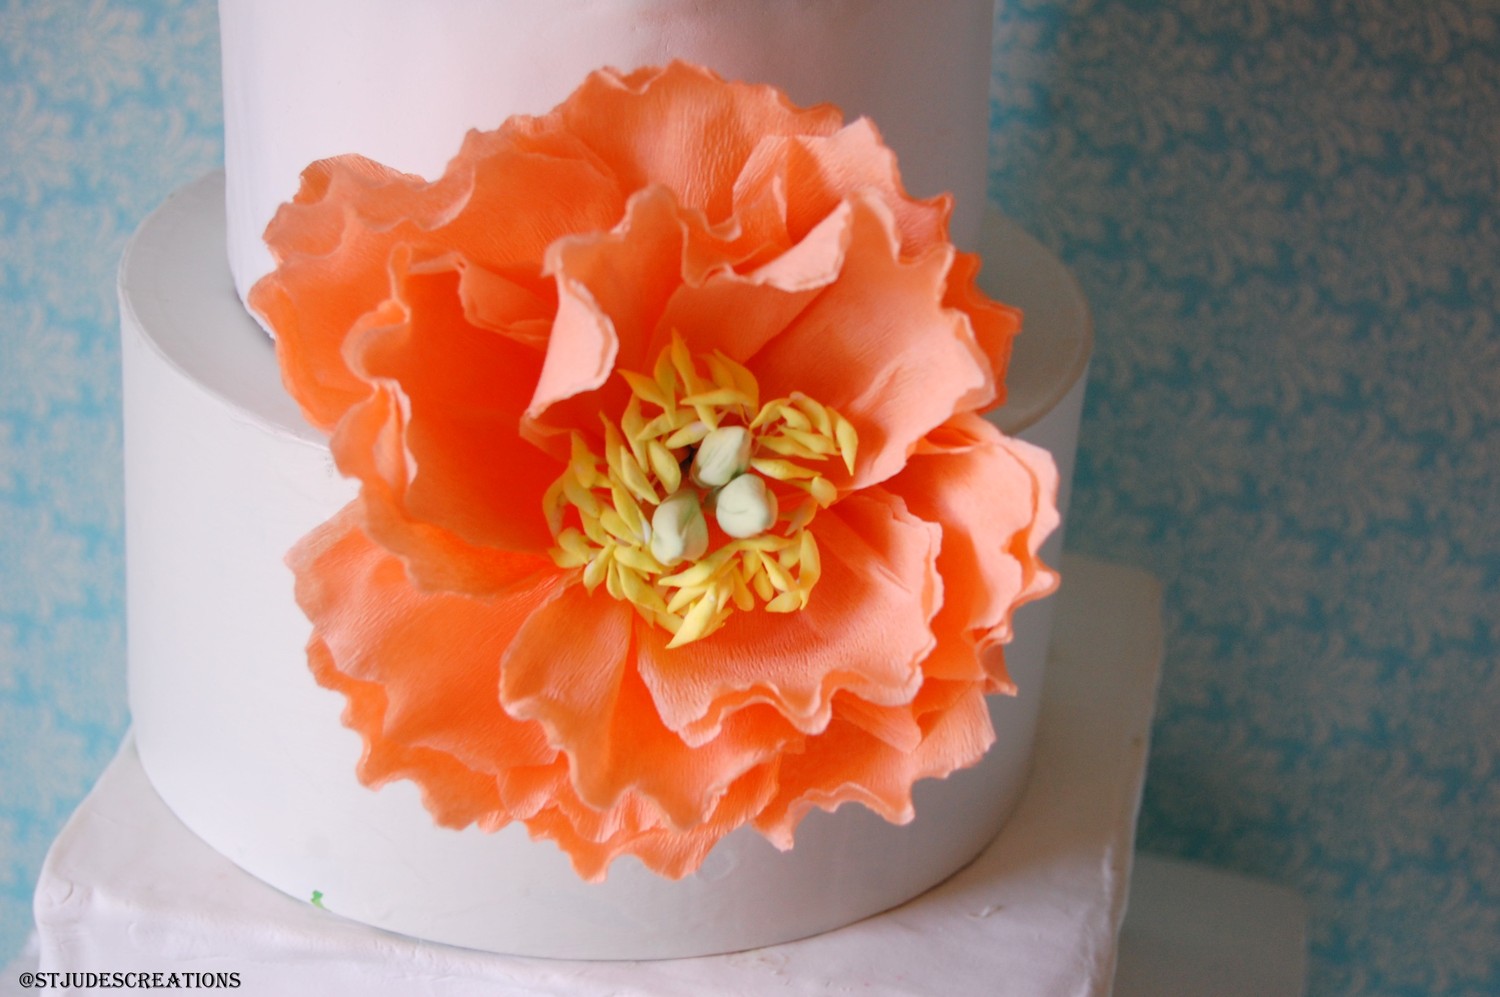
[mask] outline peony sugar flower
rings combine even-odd
[[[858,801],[894,823],[912,819],[912,784],[976,763],[994,739],[983,696],[1012,690],[1001,652],[1016,607],[1056,587],[1037,550],[1056,524],[1056,473],[1045,451],[1003,436],[978,414],[998,403],[1018,313],[976,290],[977,260],[948,243],[949,199],[911,199],[874,127],[829,107],[797,108],[773,88],[731,83],[680,62],[661,69],[596,73],[553,112],[470,133],[443,175],[429,182],[351,155],[313,164],[266,232],[278,268],[255,286],[249,300],[273,331],[285,383],[310,422],[328,432],[338,470],[359,481],[358,497],[289,552],[298,602],[312,624],[308,658],[317,681],[347,697],[345,723],[364,738],[358,776],[370,786],[410,778],[440,825],[498,828],[515,820],[567,851],[580,875],[595,880],[625,853],[671,878],[691,873],[720,838],[747,824],[784,849],[807,812]]]

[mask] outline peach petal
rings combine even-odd
[[[501,805],[514,819],[525,821],[554,806],[561,795],[572,792],[566,756],[556,751],[550,765],[513,769],[499,785]]]
[[[1054,589],[1057,576],[1037,558],[1040,545],[1059,523],[1055,510],[1057,478],[1054,464],[1045,450],[1005,437],[986,420],[970,415],[955,418],[946,429],[962,434],[962,440],[953,440],[945,451],[912,455],[905,469],[885,485],[904,498],[913,514],[941,526],[943,539],[938,564],[950,594],[942,612],[967,632],[1009,638],[1011,614],[1017,607]]]
[[[338,257],[344,266],[368,266],[383,259],[365,251],[402,245],[459,250],[489,269],[545,287],[535,268],[551,241],[569,233],[609,227],[619,216],[626,197],[616,178],[555,115],[538,118],[514,117],[494,131],[470,131],[442,175],[434,180],[400,173],[354,154],[317,162],[304,172],[302,188],[294,202],[277,213],[265,236],[278,263],[319,256]]]
[[[786,191],[780,177],[770,176],[759,183],[742,189],[738,181],[735,189],[733,217],[715,226],[714,231],[723,238],[726,248],[725,257],[737,271],[748,272],[773,261],[796,244],[787,227]]]
[[[1002,405],[1006,397],[1005,383],[1014,339],[1022,330],[1022,312],[1017,308],[990,298],[979,289],[977,279],[983,261],[978,255],[959,251],[955,254],[948,280],[948,293],[944,300],[944,307],[960,311],[969,316],[975,338],[983,354],[988,358],[995,388],[994,399],[985,407]]]
[[[967,679],[954,681],[935,678],[928,672],[918,693],[910,703],[893,706],[883,706],[867,702],[841,693],[835,705],[836,716],[842,721],[852,724],[898,751],[907,753],[916,751],[942,715],[970,693],[974,682]]]
[[[787,252],[744,276],[734,271],[731,247],[707,229],[700,212],[680,206],[666,187],[651,187],[634,195],[624,220],[612,231],[562,239],[549,250],[546,267],[559,283],[559,306],[544,370],[526,414],[540,433],[551,427],[573,427],[593,434],[596,411],[618,411],[626,399],[619,384],[609,379],[614,369],[647,370],[675,331],[697,352],[719,351],[741,361],[789,325],[839,273],[847,240],[847,209]]]
[[[551,422],[579,423],[579,415],[545,415],[549,407],[604,386],[613,367],[645,371],[676,331],[695,352],[720,351],[736,359],[745,359],[785,328],[838,276],[848,241],[847,207],[812,232],[804,241],[743,276],[733,269],[732,248],[708,230],[699,212],[681,207],[667,188],[652,187],[633,196],[624,221],[611,232],[562,239],[549,250],[546,267],[559,281],[560,307],[543,376],[528,415]],[[624,401],[608,395],[588,397],[589,410],[616,407]]]
[[[301,259],[329,257],[355,246],[361,238],[401,236],[433,230],[450,221],[457,206],[464,204],[473,191],[472,176],[453,171],[434,182],[401,172],[355,153],[313,162],[301,173],[299,190],[291,202],[282,206],[268,225],[264,238],[279,265]],[[382,239],[380,245],[397,245]]]
[[[778,191],[784,210],[784,229],[793,243],[801,240],[844,200],[856,192],[876,196],[894,216],[903,258],[913,257],[945,243],[953,203],[948,194],[922,201],[908,196],[901,181],[895,155],[883,142],[874,123],[862,117],[830,135],[801,134],[763,139],[747,162],[735,185],[736,206],[761,204],[769,188]]]
[[[669,634],[654,629],[642,632],[638,654],[641,674],[663,722],[691,745],[704,745],[721,736],[727,719],[745,708],[765,703],[803,733],[817,733],[828,725],[838,691],[884,706],[911,702],[922,682],[921,663],[935,645],[930,624],[942,600],[943,584],[937,573],[938,529],[909,515],[900,500],[871,491],[850,497],[817,518],[812,528],[820,548],[823,571],[806,609],[785,615],[753,611],[735,614],[712,638],[668,649]]]
[[[607,230],[621,218],[629,188],[622,187],[616,174],[566,128],[565,122],[555,113],[538,118],[514,117],[492,132],[471,131],[439,183],[462,183],[467,193],[440,228],[433,229],[430,242],[460,251],[490,271],[503,274],[545,296],[550,292],[538,266],[552,242],[574,233]]]
[[[923,672],[927,679],[933,680],[978,682],[986,686],[985,692],[1014,694],[1015,688],[1007,682],[998,681],[1004,669],[991,669],[986,666],[985,655],[981,648],[981,634],[963,625],[964,613],[945,604],[933,621],[932,628],[936,639],[933,651],[923,663]],[[962,582],[945,577],[945,585],[949,586],[948,592]]]
[[[660,184],[672,190],[681,204],[703,210],[712,224],[732,214],[734,181],[757,145],[769,134],[831,134],[843,124],[841,112],[829,105],[798,109],[773,87],[726,83],[707,70],[677,61],[661,69],[642,69],[623,75],[608,70],[593,74],[558,111],[567,128],[609,165],[627,191]]]
[[[1057,467],[1049,451],[1020,439],[999,434],[997,438],[1003,451],[1032,479],[1032,497],[1034,516],[1030,524],[1013,535],[1009,552],[1022,566],[1022,584],[1012,609],[1047,596],[1056,591],[1060,583],[1060,575],[1040,559],[1040,551],[1045,542],[1061,525],[1061,513],[1057,504],[1060,483]],[[1011,617],[1009,614],[986,634],[986,641],[1008,642],[1012,638]]]
[[[398,476],[409,457],[400,442],[405,409],[399,396],[383,388],[347,415],[334,441],[341,471],[362,480],[358,503],[362,528],[380,545],[401,558],[415,587],[427,591],[462,592],[477,596],[502,591],[520,579],[555,570],[548,556],[473,545],[443,527],[413,519],[405,513]],[[366,438],[365,446],[359,447],[359,438]]]
[[[689,348],[700,355],[718,351],[742,363],[796,320],[816,298],[819,289],[785,289],[755,274],[745,277],[727,271],[714,275],[698,287],[683,287],[671,300],[660,324],[666,340],[674,330],[679,333]],[[725,323],[725,316],[735,316],[735,322]]]
[[[339,672],[325,644],[315,640],[307,646],[309,667],[318,684],[346,697],[343,724],[361,735],[365,746],[355,772],[362,783],[375,790],[393,780],[410,779],[418,785],[423,804],[439,827],[459,828],[474,825],[493,830],[507,822],[495,777],[474,769],[449,754],[418,746],[398,745],[379,738],[378,732],[386,706],[385,690],[380,683],[355,680]]]
[[[673,296],[659,326],[658,339],[677,331],[691,350],[704,354],[717,350],[743,363],[794,323],[816,301],[819,294],[838,279],[849,241],[848,205],[841,206],[798,243],[744,274],[726,265],[703,275],[700,280],[686,284]],[[734,321],[726,323],[725,316],[734,316]]]
[[[428,260],[412,259],[410,252],[397,252],[391,264],[396,321],[355,332],[346,351],[351,366],[365,381],[383,386],[402,401],[400,441],[408,455],[401,476],[387,479],[404,518],[439,527],[476,546],[541,554],[552,544],[541,510],[542,495],[561,470],[560,464],[518,436],[523,400],[540,370],[541,356],[535,348],[494,330],[475,327],[465,319],[476,291],[492,285],[472,276],[479,268],[452,254]],[[343,431],[335,435],[335,456],[345,460],[356,444]],[[536,510],[532,515],[515,515],[516,508]]]
[[[523,622],[562,582],[561,574],[521,586],[504,596],[485,600],[421,593],[411,586],[399,561],[370,541],[360,528],[358,511],[352,504],[300,541],[287,557],[296,577],[297,602],[315,623],[308,650],[318,682],[347,696],[345,723],[362,736],[366,748],[359,769],[361,779],[374,787],[397,777],[417,781],[429,809],[447,827],[478,821],[492,827],[509,819],[501,803],[499,787],[511,769],[550,765],[555,756],[539,726],[509,717],[499,703],[499,659]],[[464,642],[448,640],[452,633],[464,633]]]
[[[512,716],[542,723],[552,744],[568,754],[574,786],[586,805],[601,810],[615,806],[628,791],[650,798],[673,825],[686,829],[704,822],[735,779],[773,757],[797,736],[770,711],[745,710],[710,743],[692,748],[662,724],[633,662],[639,622],[630,607],[600,592],[592,596],[577,587],[566,590],[533,614],[517,635],[502,664],[501,701]]]
[[[858,195],[851,202],[849,248],[839,281],[827,288],[787,331],[774,339],[748,363],[761,382],[763,396],[776,397],[800,391],[839,411],[858,428],[861,454],[850,488],[859,489],[884,480],[899,471],[922,437],[956,413],[988,405],[995,395],[989,360],[979,349],[967,314],[942,307],[953,249],[939,246],[910,261],[901,261],[899,242],[889,210],[873,198]]]
[[[835,696],[834,710],[839,722],[852,725],[899,751],[911,752],[920,745],[923,733],[914,712],[915,702],[893,706],[880,706],[841,692]],[[923,691],[931,684],[924,679]]]
[[[465,321],[474,327],[502,333],[518,343],[533,348],[539,356],[545,353],[547,334],[556,305],[548,285],[539,290],[513,278],[473,263],[461,254],[451,254],[452,261],[461,278],[459,295],[463,304]]]
[[[450,180],[436,187],[356,155],[311,164],[304,172],[294,201],[281,207],[267,229],[266,240],[279,267],[250,290],[249,303],[276,333],[278,356],[285,384],[312,424],[330,431],[346,409],[366,395],[369,389],[347,368],[342,357],[343,337],[356,321],[385,298],[387,283],[382,262],[393,248],[428,225],[436,225],[448,214],[447,200],[462,196],[461,183]],[[363,209],[406,219],[402,222],[381,224],[361,220]]]
[[[713,812],[702,824],[686,829],[670,826],[651,802],[632,794],[605,813],[583,807],[565,790],[559,793],[556,803],[526,822],[534,838],[554,840],[568,853],[578,874],[587,881],[602,881],[611,862],[625,853],[636,855],[650,870],[666,878],[679,879],[696,870],[716,843],[760,812],[776,790],[772,766],[760,766],[735,781],[715,805]]]
[[[564,234],[613,225],[625,200],[614,179],[602,171],[585,147],[566,136],[528,135],[520,123],[493,133],[472,133],[444,176],[431,183],[352,155],[318,162],[306,169],[295,201],[281,207],[265,236],[279,267],[253,287],[248,301],[274,331],[285,384],[312,424],[330,431],[347,408],[365,396],[367,390],[342,359],[343,334],[364,314],[385,299],[388,279],[382,263],[398,245],[458,249],[486,267],[522,280],[529,273],[538,293],[549,294],[535,272],[546,246]]]
[[[549,340],[547,358],[526,413],[528,421],[546,420],[550,409],[579,395],[602,387],[613,371],[619,348],[619,342],[611,319],[592,299],[587,286],[574,278],[564,277],[559,280],[559,304]]]
[[[910,789],[920,779],[945,777],[955,771],[976,764],[995,739],[984,697],[977,688],[969,683],[949,708],[936,712],[920,744],[912,751],[901,751],[856,725],[837,718],[823,734],[810,741],[804,752],[783,758],[777,797],[754,819],[754,826],[781,850],[792,848],[796,825],[814,808],[831,811],[848,802],[860,802],[893,824],[907,824],[914,816]]]
[[[682,281],[686,223],[670,191],[656,186],[639,192],[629,202],[624,220],[610,232],[574,236],[557,241],[546,254],[545,272],[557,278],[559,303],[545,364],[526,413],[530,419],[558,422],[546,414],[553,405],[603,386],[617,365],[632,370],[648,369],[652,356],[651,343],[665,304]],[[588,399],[588,406],[617,410],[624,402],[623,395],[617,399]],[[579,423],[578,414],[568,422]]]

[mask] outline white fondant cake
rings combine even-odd
[[[272,266],[261,236],[278,206],[296,193],[300,170],[317,159],[354,152],[421,177],[437,177],[470,128],[493,128],[511,114],[543,114],[564,99],[588,73],[606,65],[625,70],[681,59],[709,67],[726,77],[776,85],[799,104],[834,103],[850,117],[868,115],[900,158],[903,180],[917,197],[953,192],[959,205],[953,228],[955,244],[971,250],[976,244],[985,197],[992,0],[519,0],[220,0],[230,261],[241,296]]]
[[[466,127],[548,107],[600,63],[634,64],[687,56],[726,73],[786,85],[797,100],[831,99],[877,116],[916,191],[958,190],[964,226],[986,257],[985,290],[1026,310],[1026,331],[1015,344],[1006,406],[992,415],[1005,431],[1052,450],[1059,466],[1065,507],[1091,335],[1086,309],[1067,271],[1033,241],[999,218],[980,228],[990,2],[787,0],[711,5],[685,0],[406,3],[303,0],[294,6],[263,0],[223,0],[229,229],[224,231],[224,181],[211,177],[176,194],[139,231],[120,272],[125,381],[130,697],[140,761],[157,792],[184,823],[225,856],[284,892],[369,924],[428,939],[495,951],[576,958],[658,958],[737,950],[807,936],[883,910],[918,894],[969,862],[1000,829],[1027,776],[1052,610],[1050,600],[1023,607],[1005,661],[1022,694],[990,701],[998,742],[977,767],[916,785],[916,820],[900,828],[855,805],[807,817],[786,854],[745,828],[719,843],[698,872],[671,882],[624,858],[601,884],[582,882],[553,843],[532,841],[518,824],[493,833],[436,827],[411,782],[370,791],[353,776],[361,739],[339,722],[345,699],[316,685],[307,666],[308,621],[296,604],[284,553],[351,499],[357,487],[336,473],[326,447],[282,389],[272,345],[234,295],[268,267],[257,233],[311,158],[355,150],[401,168],[436,175]],[[1060,531],[1043,551],[1056,564]]]

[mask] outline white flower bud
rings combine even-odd
[[[703,488],[714,488],[725,485],[749,468],[752,442],[749,430],[741,426],[718,427],[709,432],[699,445],[693,460],[691,471],[692,480]]]
[[[650,552],[663,567],[669,567],[685,560],[694,561],[706,552],[709,540],[707,525],[697,495],[690,489],[683,489],[666,498],[651,515]]]
[[[734,538],[751,538],[767,530],[776,521],[778,510],[775,495],[768,489],[763,478],[753,473],[746,473],[735,478],[717,492],[715,513],[718,524],[725,533]]]

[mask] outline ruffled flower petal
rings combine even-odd
[[[616,382],[603,397],[591,396],[572,408],[570,416],[548,418],[548,410],[558,403],[604,387],[617,367],[636,371],[646,366],[649,349],[666,303],[681,285],[687,225],[670,190],[654,186],[631,198],[625,219],[611,232],[573,236],[559,241],[549,249],[544,266],[559,281],[559,303],[545,365],[527,410],[529,418],[595,430],[598,410],[620,410],[625,396]]]
[[[675,880],[697,870],[717,842],[762,811],[775,791],[774,765],[760,766],[733,782],[702,821],[690,827],[678,827],[664,819],[650,799],[630,793],[608,811],[595,810],[575,801],[568,783],[558,787],[554,803],[526,823],[534,838],[554,841],[568,853],[579,876],[590,881],[603,880],[610,864],[621,855],[634,854],[648,869]]]
[[[779,773],[778,795],[755,817],[754,826],[780,849],[792,848],[796,825],[814,808],[832,811],[846,803],[859,802],[896,825],[908,823],[915,815],[910,792],[920,779],[944,777],[959,769],[975,764],[995,740],[981,689],[966,683],[948,708],[934,712],[925,725],[919,742],[913,748],[896,747],[859,724],[839,716],[804,752],[784,758]]]
[[[567,752],[578,797],[593,809],[608,810],[632,792],[652,799],[671,824],[685,828],[704,823],[732,782],[777,755],[797,734],[772,710],[744,711],[707,743],[691,747],[664,724],[636,667],[638,618],[626,604],[574,587],[563,591],[532,614],[503,659],[502,701],[510,715],[539,722],[548,732],[550,742]]]
[[[992,405],[997,406],[1006,401],[1005,382],[1014,338],[1021,332],[1022,316],[1018,309],[987,297],[978,287],[977,278],[981,265],[980,256],[956,251],[948,278],[944,307],[967,315],[976,340],[982,352],[988,359],[995,389]]]
[[[976,678],[984,647],[1010,640],[1012,616],[1016,608],[1052,592],[1059,577],[1039,559],[1040,545],[1059,523],[1056,511],[1057,472],[1049,454],[1038,447],[1003,436],[991,423],[970,414],[951,420],[942,434],[931,439],[885,487],[904,498],[913,514],[942,528],[942,550],[937,564],[950,592],[934,628],[956,635],[926,662],[927,674],[943,678]],[[1009,687],[998,653],[987,661],[998,687]]]
[[[840,279],[850,239],[849,208],[838,209],[797,244],[787,244],[775,258],[742,274],[736,267],[736,247],[711,231],[701,211],[682,204],[668,187],[653,186],[636,193],[627,206],[625,218],[612,231],[571,236],[552,245],[544,265],[558,282],[558,305],[544,368],[527,411],[533,438],[566,428],[597,432],[596,414],[623,409],[626,396],[615,370],[643,371],[676,334],[696,353],[718,352],[743,363],[792,325],[828,287]]]
[[[953,203],[947,195],[921,201],[908,196],[902,184],[894,153],[884,145],[874,124],[867,119],[860,119],[830,135],[799,135],[762,141],[747,162],[736,183],[737,213],[754,220],[764,217],[754,208],[772,194],[781,208],[780,224],[790,243],[798,242],[856,191],[877,197],[893,217],[902,258],[909,258],[948,243],[947,231]]]
[[[921,438],[958,412],[987,407],[996,397],[990,361],[980,349],[967,314],[943,306],[954,251],[947,245],[936,247],[909,261],[903,260],[894,218],[880,201],[857,193],[847,203],[848,245],[838,281],[823,291],[794,324],[748,361],[767,394],[777,395],[800,391],[841,412],[858,428],[862,458],[848,487],[856,490],[882,481],[899,471]]]
[[[769,137],[781,135],[829,135],[841,128],[842,114],[829,104],[806,109],[793,106],[781,92],[769,86],[727,85],[712,72],[677,61],[663,68],[643,68],[623,75],[609,69],[591,75],[557,111],[564,129],[587,145],[612,171],[626,191],[659,184],[671,190],[680,202],[701,208],[711,223],[731,218],[735,183],[754,150]]]
[[[727,718],[750,706],[767,704],[805,735],[819,733],[830,724],[836,693],[884,705],[910,703],[923,682],[923,662],[936,643],[929,626],[943,598],[943,583],[937,572],[939,529],[908,514],[900,500],[871,492],[850,497],[815,522],[823,573],[806,609],[788,614],[738,614],[710,639],[668,650],[666,634],[656,629],[643,632],[638,654],[641,673],[663,722],[690,744],[706,744],[721,736]]]
[[[295,199],[280,209],[265,234],[278,268],[252,288],[248,301],[275,333],[283,380],[311,423],[331,430],[349,407],[368,394],[366,384],[344,363],[343,346],[350,328],[390,292],[384,263],[399,246],[440,253],[456,249],[481,266],[520,281],[545,301],[552,293],[535,266],[553,240],[568,234],[610,227],[618,218],[626,197],[615,177],[603,172],[587,147],[558,129],[536,128],[530,119],[515,119],[494,133],[471,132],[444,176],[430,183],[354,155],[316,162],[305,170]]]
[[[425,803],[441,825],[460,826],[474,822],[497,828],[512,817],[501,802],[501,785],[511,770],[551,765],[556,755],[539,725],[513,718],[499,706],[499,660],[525,621],[564,583],[561,574],[540,578],[502,596],[481,600],[455,595],[421,593],[411,585],[399,560],[371,542],[360,526],[358,510],[351,505],[303,539],[287,557],[297,577],[297,602],[316,623],[309,644],[309,659],[318,682],[349,697],[344,720],[366,741],[359,778],[374,787],[396,778],[414,779],[423,789]]]
[[[388,481],[399,494],[403,514],[410,520],[442,526],[472,545],[538,553],[550,546],[550,535],[533,517],[514,517],[505,510],[516,504],[538,504],[562,465],[516,436],[515,428],[522,414],[525,394],[535,382],[543,359],[538,349],[503,332],[470,324],[467,315],[485,310],[486,303],[473,300],[496,282],[470,278],[483,271],[454,255],[419,261],[398,250],[392,261],[392,297],[385,310],[395,312],[396,321],[362,330],[350,340],[346,353],[352,368],[371,385],[401,399],[400,443],[410,457],[400,478]],[[340,432],[334,439],[335,457],[352,462],[369,443]],[[465,358],[461,365],[450,362],[455,355]]]

